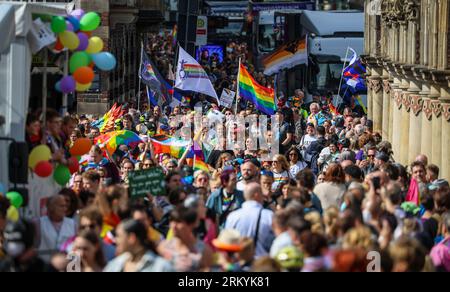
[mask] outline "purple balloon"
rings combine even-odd
[[[76,83],[75,79],[71,76],[65,76],[61,81],[60,87],[61,85],[61,91],[66,94],[70,93],[75,91],[76,87]]]
[[[74,30],[74,32],[75,32],[79,31],[80,27],[80,22],[76,17],[72,16],[69,16],[66,18],[68,22],[70,22]]]
[[[82,20],[80,19],[84,16],[85,12],[83,9],[77,9],[73,11],[70,15],[78,19],[78,20]]]
[[[79,47],[75,50],[77,51],[82,51],[86,50],[89,44],[89,39],[87,35],[81,32],[77,34],[79,39],[80,43]]]
[[[69,31],[74,32],[74,28],[71,22],[67,21],[66,22],[66,30]]]

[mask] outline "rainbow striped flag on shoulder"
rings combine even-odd
[[[238,79],[239,92],[239,96],[245,100],[250,102],[254,104],[258,110],[262,112],[267,115],[274,115],[276,110],[275,98],[275,94],[273,89],[264,87],[256,82],[249,72],[247,70],[243,64],[241,64],[240,67]]]

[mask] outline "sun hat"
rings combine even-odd
[[[217,239],[213,240],[213,246],[217,248],[217,249],[221,251],[232,252],[238,252],[242,251],[243,248],[242,243],[242,238],[240,232],[236,230],[232,229],[228,229],[223,231],[222,231]]]

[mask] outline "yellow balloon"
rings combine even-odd
[[[50,160],[52,156],[50,148],[46,145],[39,145],[33,149],[29,156],[29,166],[31,169],[35,169],[35,167],[38,163],[42,161],[46,161]]]
[[[86,84],[84,84],[76,83],[76,90],[79,92],[83,92],[89,90],[92,85],[92,83]]]
[[[100,38],[95,36],[95,37],[90,38],[89,41],[88,48],[87,46],[86,52],[90,54],[94,54],[98,53],[102,51],[104,46],[103,40]]]
[[[7,211],[7,218],[9,221],[16,222],[19,220],[19,213],[17,209],[13,206],[11,206]]]
[[[65,31],[58,35],[63,46],[69,49],[70,50],[75,50],[79,47],[80,43],[78,36],[73,32],[69,31]]]

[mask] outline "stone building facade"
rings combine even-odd
[[[366,0],[365,51],[363,58],[368,66],[368,108],[370,117],[374,122],[374,130],[382,133],[383,138],[392,142],[395,159],[402,164],[410,164],[418,154],[427,154],[431,163],[438,165],[441,169],[441,177],[450,179],[450,12],[450,0],[380,0],[378,10],[374,9],[373,0]]]

